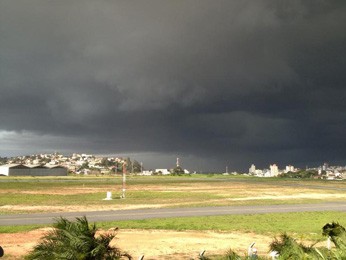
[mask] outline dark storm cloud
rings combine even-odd
[[[31,140],[41,140],[42,149],[58,149],[74,151],[86,149],[94,153],[135,153],[152,152],[182,155],[191,158],[209,158],[215,163],[209,169],[228,163],[237,168],[245,168],[252,162],[265,166],[273,162],[304,165],[325,160],[341,162],[345,156],[346,139],[342,133],[346,128],[345,82],[346,8],[344,1],[46,1],[8,1],[0,2],[0,128],[6,136],[18,133],[17,143],[28,132]],[[6,150],[13,146],[12,137],[2,142],[1,153],[6,156]]]

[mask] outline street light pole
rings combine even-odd
[[[121,198],[125,199],[126,183],[126,163],[123,164],[122,182],[122,194]]]

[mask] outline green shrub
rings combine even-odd
[[[95,236],[97,229],[95,224],[90,226],[86,217],[78,218],[73,222],[61,217],[62,218],[57,219],[53,226],[54,228],[41,238],[41,241],[34,248],[26,258],[28,260],[54,260],[58,259],[71,260],[112,260],[119,259],[123,256],[127,256],[130,260],[132,258],[129,255],[121,252],[118,248],[111,246],[110,243],[115,236],[114,232],[105,234],[103,235]]]

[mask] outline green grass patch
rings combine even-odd
[[[78,205],[87,207],[96,205],[103,206],[123,206],[145,204],[161,204],[167,207],[191,207],[212,206],[245,205],[293,204],[304,203],[315,203],[331,201],[341,201],[343,197],[336,198],[324,197],[324,199],[314,198],[296,198],[278,199],[274,196],[282,190],[282,195],[293,195],[297,193],[317,193],[330,194],[346,192],[346,181],[304,180],[273,178],[260,178],[245,176],[226,176],[214,174],[207,175],[167,176],[128,176],[126,186],[126,200],[115,199],[120,198],[122,186],[122,177],[118,175],[101,177],[89,176],[45,177],[0,177],[0,190],[5,191],[0,198],[0,206],[24,206],[24,209],[10,209],[5,207],[0,210],[0,214],[19,213],[25,212],[25,206],[71,206]],[[274,195],[273,199],[254,199],[257,194],[264,195]],[[106,191],[112,191],[114,200],[105,202]],[[247,197],[250,200],[233,200],[231,199]],[[40,212],[37,210],[29,212]],[[76,189],[76,193],[72,194]]]
[[[108,229],[112,227],[118,227],[121,229],[152,229],[175,230],[179,231],[188,230],[197,230],[202,231],[211,230],[219,232],[240,232],[253,233],[274,236],[284,232],[294,235],[294,237],[299,237],[303,239],[314,240],[321,238],[322,227],[327,223],[334,221],[346,226],[346,212],[327,212],[308,212],[286,213],[255,214],[247,215],[232,215],[216,216],[194,217],[164,218],[140,220],[105,222],[96,222],[97,227],[101,229]],[[33,230],[39,228],[45,227],[48,225],[28,225],[24,226],[0,226],[0,233],[13,233]]]
[[[0,226],[0,233],[13,233],[26,232],[37,229],[47,227],[47,225],[25,225],[21,226]]]
[[[0,200],[0,205],[24,205],[28,206],[32,205],[36,206],[47,205],[61,206],[72,205],[103,205],[126,204],[146,204],[148,203],[153,204],[175,202],[184,202],[215,199],[222,197],[215,194],[196,192],[172,192],[150,191],[130,191],[126,193],[126,200],[117,200],[117,199],[110,201],[101,200],[107,196],[105,192],[86,193],[69,195],[55,194],[37,194],[15,193],[7,193],[6,196],[2,196]],[[114,199],[118,195],[113,193]],[[118,196],[120,199],[120,191]]]
[[[344,202],[344,199],[340,198],[341,199],[332,199],[328,200],[324,199],[298,199],[290,200],[268,199],[254,200],[232,201],[228,200],[222,201],[207,201],[193,202],[183,205],[172,206],[172,208],[177,207],[197,207],[220,206],[240,206],[263,205],[284,205],[307,204],[314,204],[330,202],[338,202],[336,201]]]
[[[346,213],[342,212],[298,212],[296,213],[278,213],[262,214],[240,215],[211,216],[201,217],[189,217],[169,218],[127,221],[107,222],[98,223],[98,227],[106,229],[116,226],[123,229],[154,229],[177,230],[212,230],[220,232],[230,232],[234,231],[243,232],[251,232],[259,234],[274,235],[284,232],[307,239],[315,239],[321,235],[322,228],[326,223],[334,221],[338,222],[342,225],[346,226]]]

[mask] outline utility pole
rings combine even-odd
[[[126,183],[126,164],[124,161],[123,165],[122,178],[123,176],[122,181],[122,194],[121,198],[125,199]]]

